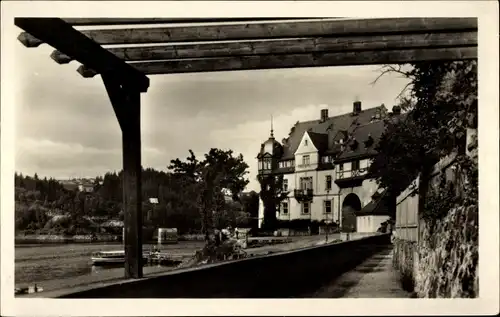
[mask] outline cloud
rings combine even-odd
[[[269,137],[270,118],[273,114],[275,135],[279,141],[286,136],[294,122],[316,119],[320,114],[320,109],[328,108],[331,116],[352,110],[352,101],[358,96],[363,102],[363,107],[372,107],[385,103],[389,108],[407,81],[390,75],[385,76],[374,86],[370,84],[378,75],[378,66],[364,67],[334,67],[185,74],[152,76],[149,91],[141,96],[142,157],[144,166],[165,170],[171,159],[187,157],[189,148],[201,155],[213,147],[231,149],[237,153],[242,153],[250,167],[250,188],[258,189],[255,177],[257,163],[255,158],[261,143]],[[76,72],[77,64],[59,65],[50,59],[51,47],[44,45],[36,49],[27,49],[15,41],[13,35],[16,57],[14,62],[18,70],[15,95],[16,103],[15,113],[16,169],[24,173],[61,177],[80,175],[93,176],[110,171],[121,169],[121,132],[103,84],[100,78],[84,79]]]

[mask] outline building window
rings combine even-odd
[[[326,190],[331,190],[332,186],[332,177],[329,175],[327,175],[326,178]]]
[[[304,140],[304,145],[307,146],[308,146],[308,140],[306,140],[308,139]]]
[[[343,163],[340,163],[339,166],[339,171],[343,171]]]
[[[310,210],[310,202],[304,202],[302,205],[302,214],[309,214]]]
[[[288,179],[283,179],[283,191],[286,191],[284,192],[288,191]]]
[[[312,177],[304,177],[300,178],[300,189],[304,190],[309,189],[313,189],[313,181]]]
[[[271,169],[271,159],[265,159],[264,162],[264,169],[269,170]]]
[[[331,213],[332,206],[331,205],[331,201],[329,200],[325,200],[324,203],[324,213],[328,214]]]
[[[359,160],[355,160],[357,161],[353,161],[352,164],[352,170],[359,170],[360,163]]]
[[[309,166],[310,164],[310,156],[308,155],[303,155],[302,158],[302,164],[305,166]]]
[[[283,202],[282,204],[282,208],[283,214],[288,214],[288,202]]]
[[[324,164],[325,163],[331,163],[333,162],[333,158],[330,156],[324,156],[322,160]]]

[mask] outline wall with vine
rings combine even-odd
[[[478,261],[478,169],[477,158],[462,154],[456,157],[453,164],[440,171],[437,175],[430,176],[425,185],[427,189],[421,200],[423,206],[420,210],[419,242],[400,240],[395,241],[394,258],[394,264],[399,270],[403,288],[409,291],[413,291],[416,296],[430,298],[473,298],[479,295]]]

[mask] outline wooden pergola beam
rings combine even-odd
[[[111,53],[81,33],[59,18],[15,18],[14,24],[23,29],[36,39],[48,44],[83,64],[102,73],[107,73],[111,72],[115,73],[120,80],[136,88],[141,92],[146,92],[149,86],[149,79],[143,74],[131,67]]]
[[[295,18],[291,17],[287,18],[281,17],[270,17],[266,18],[62,18],[65,22],[71,25],[76,26],[119,25],[153,24],[185,23],[217,23],[240,22],[262,21],[273,20],[306,20],[306,18]],[[320,18],[309,18],[311,20],[318,19]]]
[[[399,64],[423,61],[451,61],[477,58],[477,47],[463,47],[461,48],[449,48],[379,51],[337,53],[315,53],[276,55],[247,56],[212,58],[171,60],[163,61],[130,63],[134,68],[148,75],[163,74],[227,71],[271,69],[303,67],[367,65],[380,64]],[[79,73],[86,72],[88,78],[96,74],[84,66],[80,66]]]
[[[167,45],[142,47],[112,47],[107,50],[121,59],[127,61],[178,59],[186,59],[210,57],[223,57],[247,55],[288,54],[315,52],[340,52],[403,49],[446,47],[477,46],[477,32],[466,32],[464,33],[444,33],[401,35],[384,35],[369,37],[365,36],[355,37],[325,38],[313,38],[289,40],[276,40],[252,42],[251,41],[223,43]]]
[[[101,45],[116,44],[135,44],[181,42],[193,42],[227,40],[235,40],[312,37],[333,37],[359,35],[367,35],[409,33],[424,33],[462,31],[477,31],[477,18],[392,18],[385,19],[335,20],[335,19],[289,22],[257,23],[171,27],[106,29],[96,30],[83,30],[82,33]]]

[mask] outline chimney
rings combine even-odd
[[[401,113],[401,107],[399,106],[393,106],[392,111],[394,115],[400,115]]]
[[[353,104],[353,114],[359,114],[361,111],[361,101],[355,101]]]
[[[328,118],[328,109],[322,109],[321,112],[321,122],[325,122]]]

